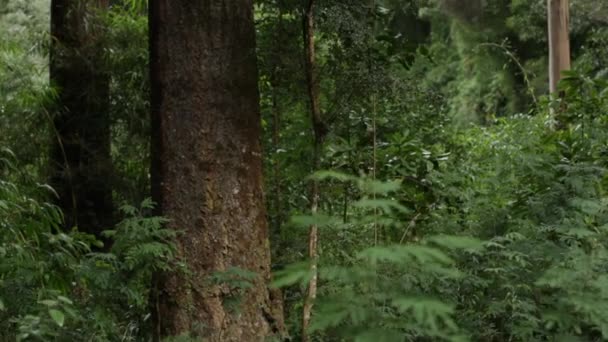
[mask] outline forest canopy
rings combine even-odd
[[[85,0],[0,0],[0,342],[19,341],[377,341],[608,341],[608,213],[608,23],[608,2],[603,0]]]

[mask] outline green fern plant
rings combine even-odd
[[[107,253],[92,252],[91,246],[98,243],[93,237],[75,231],[63,232],[61,212],[43,199],[53,194],[49,186],[37,184],[26,176],[20,184],[0,179],[0,340],[88,340],[93,341],[126,340],[137,340],[148,335],[149,311],[148,302],[152,272],[174,268],[175,249],[172,243],[174,232],[163,228],[164,219],[145,215],[152,210],[152,202],[147,200],[138,208],[127,206],[122,208],[125,219],[118,224],[115,229],[104,233],[113,240],[112,249]],[[1,151],[0,156],[0,175],[15,171],[14,158],[9,151]]]
[[[452,236],[429,236],[421,241],[396,244],[372,243],[358,252],[345,258],[346,262],[337,265],[322,255],[319,268],[320,292],[316,302],[311,329],[319,338],[331,340],[339,338],[356,341],[391,341],[427,338],[435,340],[458,341],[464,339],[462,330],[458,327],[454,318],[455,306],[433,290],[437,284],[454,282],[463,274],[457,269],[455,260],[452,255],[464,252],[472,252],[482,247],[479,241],[471,238]],[[367,234],[373,234],[375,230],[384,227],[406,230],[408,224],[398,216],[410,211],[390,196],[401,187],[399,182],[381,182],[363,177],[356,177],[334,172],[321,172],[312,176],[319,180],[345,181],[354,183],[364,196],[352,205],[358,214],[347,223],[335,217],[320,215],[294,217],[294,223],[302,228],[315,223],[323,231],[361,229]],[[307,282],[310,277],[307,263],[293,264],[276,274],[275,286],[285,286]]]

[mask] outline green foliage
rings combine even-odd
[[[469,1],[441,0],[424,0],[419,13],[433,24],[428,49],[414,61],[413,68],[422,72],[421,79],[430,86],[438,89],[449,98],[451,116],[465,125],[471,122],[486,124],[491,122],[493,117],[509,116],[519,112],[527,112],[535,97],[546,94],[548,85],[548,47],[546,35],[546,1],[508,0]],[[592,0],[570,0],[570,37],[574,67],[581,72],[601,72],[606,64],[605,50],[597,44],[606,37],[604,29],[607,7],[605,3]]]
[[[48,143],[47,134],[47,126],[49,122],[49,117],[45,110],[45,106],[49,104],[53,96],[48,84],[48,75],[47,32],[49,24],[48,14],[48,2],[43,0],[28,1],[22,0],[5,0],[0,2],[0,132],[0,147],[9,148],[19,156],[19,162],[22,167],[30,169],[37,169],[44,163],[45,159],[39,152],[45,149]]]
[[[105,17],[105,25],[109,27],[103,68],[107,70],[111,80],[110,85],[110,113],[112,124],[112,142],[111,151],[115,173],[112,179],[118,200],[134,205],[141,203],[149,194],[149,174],[150,152],[149,95],[150,91],[148,65],[148,26],[147,17],[140,15],[145,2],[137,0],[125,1],[124,6],[114,6]]]
[[[512,339],[529,341],[575,335],[592,340],[607,336],[602,333],[604,324],[595,314],[606,309],[601,288],[597,284],[601,277],[595,261],[601,263],[604,257],[604,205],[605,163],[599,155],[604,150],[605,120],[594,114],[606,107],[605,95],[591,90],[601,86],[602,81],[589,81],[589,91],[579,83],[575,87],[574,80],[564,82],[563,86],[568,88],[568,110],[558,116],[571,119],[567,129],[556,132],[548,128],[548,117],[541,114],[536,117],[520,116],[498,121],[496,126],[487,129],[477,128],[465,131],[459,137],[464,144],[462,160],[455,160],[442,172],[434,172],[431,179],[441,199],[428,222],[429,231],[460,232],[476,235],[488,240],[484,252],[464,259],[467,270],[466,280],[458,288],[461,324],[476,333],[474,339]],[[593,304],[585,306],[581,293],[594,297]],[[585,290],[580,284],[591,284]]]
[[[2,302],[0,313],[0,340],[92,340],[96,341],[125,340],[135,340],[140,336],[146,336],[149,313],[148,300],[152,272],[172,268],[174,249],[170,242],[174,232],[162,229],[163,218],[141,216],[145,211],[151,209],[151,201],[144,202],[139,210],[128,206],[123,208],[127,218],[117,225],[115,230],[106,232],[114,241],[109,253],[92,252],[91,247],[99,244],[93,237],[84,235],[76,231],[64,232],[61,227],[62,217],[60,211],[52,205],[40,199],[53,190],[47,186],[34,183],[26,177],[20,184],[0,179],[0,298]],[[6,151],[2,154],[1,174],[13,170],[10,153]]]
[[[286,322],[294,339],[299,336],[304,285],[311,279],[310,263],[304,259],[308,226],[317,225],[320,231],[319,292],[313,311],[312,339],[316,341],[598,341],[608,339],[608,303],[606,269],[608,254],[607,175],[608,109],[606,3],[593,0],[571,0],[571,36],[574,71],[567,73],[560,86],[566,97],[552,101],[543,96],[547,91],[546,1],[515,0],[460,1],[448,0],[374,1],[373,6],[345,0],[319,1],[315,15],[316,52],[323,119],[328,131],[321,154],[321,171],[311,169],[312,148],[303,63],[300,1],[257,1],[256,17],[266,184],[276,285],[284,290]],[[73,341],[145,341],[150,335],[149,295],[152,273],[184,267],[175,261],[174,232],[162,228],[166,219],[150,216],[153,208],[149,198],[149,93],[146,0],[115,1],[104,19],[104,50],[97,67],[110,77],[113,173],[108,175],[117,203],[128,203],[114,213],[122,220],[104,235],[113,242],[102,251],[99,241],[75,231],[62,230],[62,213],[49,202],[56,196],[46,183],[49,141],[55,138],[47,111],[55,96],[48,83],[48,0],[0,0],[0,319],[0,340]],[[209,281],[225,288],[224,306],[238,312],[242,297],[255,280],[253,274],[227,265],[226,271],[213,274]],[[320,213],[308,215],[310,181],[321,183]],[[174,341],[196,340],[186,334]]]
[[[605,208],[607,120],[602,114],[608,107],[605,81],[571,73],[561,84],[568,107],[557,114],[565,129],[552,131],[548,107],[536,116],[520,115],[497,120],[492,127],[473,127],[455,132],[444,146],[454,152],[443,152],[432,158],[433,152],[419,154],[421,161],[432,160],[432,164],[413,179],[424,179],[426,196],[417,195],[418,189],[408,186],[408,178],[401,184],[393,182],[379,187],[369,187],[377,181],[333,172],[318,172],[313,177],[329,188],[342,188],[341,183],[354,183],[359,199],[350,203],[347,219],[330,215],[298,216],[292,222],[299,230],[315,223],[321,230],[320,288],[311,329],[320,340],[414,340],[427,338],[431,340],[514,340],[518,341],[567,340],[602,340],[607,338],[605,272],[608,215]],[[305,284],[310,280],[309,266],[305,263],[292,265],[277,273],[276,284],[282,286]],[[389,163],[380,174],[394,178],[403,167],[392,168]],[[378,154],[399,152],[388,145],[378,148]]]
[[[322,257],[319,268],[322,290],[317,300],[315,316],[311,330],[331,341],[339,337],[349,340],[362,341],[378,340],[391,341],[425,337],[429,338],[454,341],[460,340],[461,336],[453,316],[454,306],[443,301],[440,296],[433,298],[426,290],[433,283],[454,283],[461,275],[451,254],[458,251],[475,251],[482,247],[480,242],[472,238],[452,236],[434,236],[417,243],[382,245],[364,248],[353,255],[345,255],[346,259],[335,265],[337,259]],[[356,213],[347,224],[336,218],[329,220],[310,215],[307,219],[298,218],[295,223],[304,227],[315,223],[323,230],[346,232],[362,228],[366,232],[351,232],[361,239],[366,235],[377,234],[377,230],[387,228],[407,230],[407,222],[399,220],[399,215],[410,212],[390,196],[400,188],[396,182],[383,183],[370,179],[350,176],[334,172],[321,172],[314,175],[316,179],[347,181],[354,182],[364,196],[357,202],[353,203],[353,209]],[[277,274],[276,285],[283,286],[308,282],[310,275],[307,264],[295,264]]]

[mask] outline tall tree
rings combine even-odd
[[[179,257],[187,266],[187,272],[176,271],[158,276],[155,297],[155,339],[188,333],[215,341],[261,341],[267,336],[282,330],[281,301],[268,287],[270,276],[270,255],[267,222],[262,189],[262,160],[260,142],[261,129],[252,0],[151,0],[149,7],[152,102],[152,192],[162,215],[170,219],[169,227],[179,232],[176,242]],[[241,272],[230,272],[237,278],[242,278],[245,270],[254,273],[255,277],[248,278],[249,286],[243,287],[242,282],[218,281],[227,277],[217,277],[237,268]],[[237,300],[239,308],[230,308],[230,300]]]
[[[548,0],[548,13],[549,57],[549,72],[550,92],[553,93],[557,91],[557,85],[561,77],[562,71],[570,69],[571,65],[570,49],[569,30],[569,0]]]
[[[321,151],[324,139],[327,133],[327,129],[322,119],[322,114],[320,105],[319,88],[317,73],[314,38],[315,34],[315,22],[314,13],[316,4],[315,0],[309,0],[303,14],[303,32],[305,56],[305,68],[309,101],[309,106],[313,138],[313,144],[312,167],[313,171],[319,171],[321,160]],[[308,246],[308,252],[311,264],[310,265],[311,278],[306,289],[306,296],[304,300],[301,337],[303,342],[309,341],[308,330],[311,319],[313,306],[317,293],[318,272],[317,268],[318,250],[318,227],[315,223],[309,227]],[[310,210],[312,215],[317,214],[319,203],[320,193],[319,182],[313,179],[311,186],[310,197]]]
[[[112,215],[112,191],[108,176],[112,168],[110,149],[109,79],[100,64],[102,55],[103,29],[99,13],[108,7],[108,0],[53,0],[51,4],[51,32],[50,77],[52,85],[57,89],[57,110],[53,119],[56,136],[51,155],[51,182],[58,194],[58,204],[63,210],[67,227],[78,226],[81,230],[98,236],[102,230],[110,228],[113,222]]]
[[[283,2],[279,0],[276,5],[278,10],[278,17],[273,36],[274,41],[277,45],[272,54],[270,76],[272,119],[272,148],[273,152],[272,156],[273,172],[272,176],[273,186],[273,198],[272,202],[274,206],[274,233],[280,236],[283,219],[283,210],[281,192],[281,186],[282,178],[280,160],[279,154],[281,145],[281,107],[279,100],[280,89],[282,85],[281,79],[284,75],[281,59],[281,54],[283,50],[284,37],[285,33],[283,27]]]

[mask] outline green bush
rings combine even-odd
[[[52,193],[52,188],[31,181],[25,176],[21,184],[0,179],[0,340],[19,340],[46,341],[53,340],[92,341],[135,340],[148,334],[149,315],[148,299],[153,272],[171,268],[175,249],[171,243],[174,232],[162,228],[164,219],[156,217],[145,217],[144,213],[150,211],[152,203],[146,200],[140,209],[127,206],[122,208],[126,218],[106,234],[113,242],[108,253],[96,252],[101,243],[90,236],[74,231],[67,232],[62,230],[62,217],[58,208],[42,200]],[[12,168],[13,159],[9,151],[3,151],[0,160],[1,165],[0,176]]]

